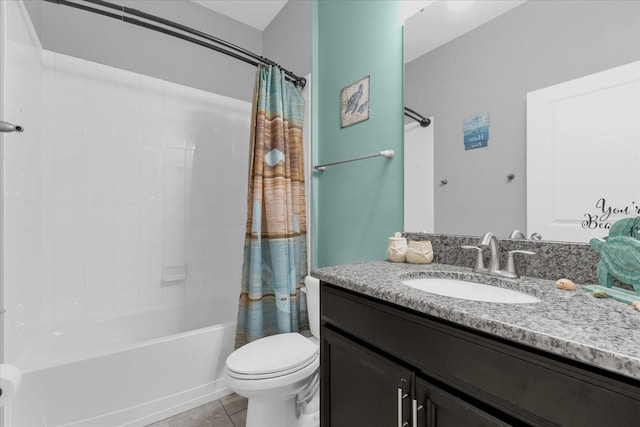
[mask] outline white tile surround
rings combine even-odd
[[[4,317],[5,361],[14,362],[22,355],[35,331],[42,305],[42,284],[41,271],[42,255],[41,244],[42,226],[41,221],[42,203],[41,136],[40,132],[42,96],[41,91],[43,68],[41,61],[41,47],[22,3],[1,1],[0,6],[0,29],[3,33],[0,52],[4,57],[3,100],[4,119],[23,126],[26,132],[3,134],[2,171],[3,213],[3,268],[4,306],[6,313]]]
[[[45,51],[43,89],[43,276],[52,278],[45,286],[45,319],[59,321],[124,312],[152,306],[178,304],[228,295],[233,303],[239,289],[246,205],[246,172],[249,144],[250,104],[228,98],[75,58]],[[177,283],[161,283],[162,267],[186,265],[187,280]]]
[[[5,252],[5,295],[7,302],[7,361],[18,360],[28,341],[27,329],[43,324],[97,317],[221,297],[236,305],[239,291],[245,223],[250,107],[248,103],[52,52],[21,46],[28,64],[6,61],[16,67],[6,104],[21,111],[15,121],[26,126],[19,143],[6,139],[4,152]],[[185,264],[187,280],[170,284],[161,282],[162,268]]]

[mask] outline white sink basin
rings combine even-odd
[[[406,285],[422,291],[450,297],[469,300],[486,302],[518,304],[527,303],[536,303],[541,300],[521,292],[489,285],[455,279],[435,278],[419,278],[401,281]]]

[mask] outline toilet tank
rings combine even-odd
[[[315,337],[319,339],[320,337],[320,285],[319,280],[310,276],[306,276],[305,279],[307,303],[307,309],[311,334]]]

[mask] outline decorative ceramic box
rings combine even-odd
[[[433,261],[434,255],[431,242],[429,241],[410,241],[407,248],[406,257],[407,262],[415,264],[425,264],[429,263]]]
[[[401,236],[401,232],[396,232],[394,236],[389,238],[387,253],[388,260],[394,262],[405,262],[407,249],[407,239]]]

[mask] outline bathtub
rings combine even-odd
[[[100,319],[91,323],[55,325],[40,334],[30,347],[20,367],[23,372],[22,385],[13,402],[11,427],[88,426],[92,427],[143,426],[230,394],[224,381],[224,366],[226,358],[233,350],[237,308],[226,300],[137,313],[128,316]]]

